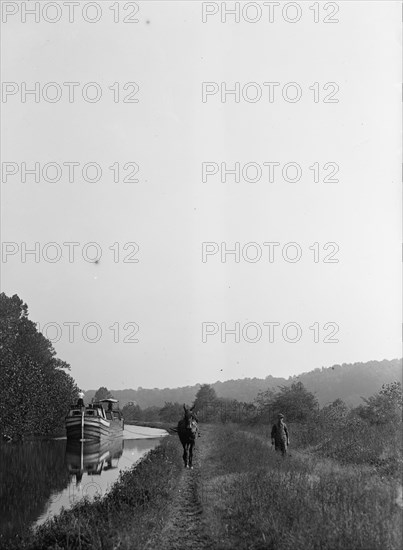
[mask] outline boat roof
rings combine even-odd
[[[105,399],[99,400],[99,402],[103,402],[118,403],[118,400],[111,398],[107,398]]]

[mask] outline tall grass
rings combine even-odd
[[[402,422],[392,422],[385,424],[372,424],[356,416],[351,415],[340,419],[317,418],[313,417],[306,423],[292,423],[288,425],[292,444],[291,449],[306,449],[314,452],[316,456],[320,456],[337,460],[341,464],[366,466],[371,467],[379,474],[396,477],[400,476],[403,464],[402,453]],[[256,424],[247,428],[261,437],[270,441],[270,426],[266,424]]]
[[[334,458],[342,464],[353,464],[374,467],[379,474],[394,476],[400,476],[402,465],[402,426],[400,422],[391,422],[387,424],[371,424],[357,417],[348,417],[337,423],[322,422],[293,427],[295,444],[301,447],[314,447],[316,453],[329,458]]]
[[[296,550],[342,549],[369,550],[392,550],[400,548],[402,534],[401,527],[401,511],[396,502],[396,484],[391,480],[386,482],[379,477],[371,475],[360,467],[344,469],[324,470],[318,474],[310,462],[294,457],[282,458],[264,443],[234,428],[223,427],[215,434],[215,449],[217,454],[213,476],[205,484],[203,502],[217,542],[217,549],[246,548],[251,549]]]

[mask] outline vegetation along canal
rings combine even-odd
[[[69,509],[77,502],[85,497],[92,499],[95,495],[104,495],[119,476],[119,472],[129,468],[149,451],[158,445],[166,431],[138,426],[126,426],[122,437],[102,442],[90,442],[68,441],[64,438],[41,440],[30,440],[20,444],[0,444],[0,461],[2,465],[2,475],[0,481],[0,513],[1,517],[0,542],[5,543],[16,536],[24,533],[30,528],[43,523],[49,518],[59,513],[62,508]]]

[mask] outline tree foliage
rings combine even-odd
[[[112,398],[112,395],[110,391],[105,387],[100,387],[96,392],[94,397],[94,401],[100,401],[104,399],[111,398]]]
[[[349,413],[349,409],[343,400],[338,398],[331,403],[324,406],[320,411],[319,418],[323,423],[332,425],[333,426],[340,425],[344,423]]]
[[[178,420],[182,417],[183,413],[183,405],[177,403],[165,402],[164,406],[160,409],[159,414],[161,420],[168,422],[174,422]]]
[[[261,392],[256,399],[257,412],[258,416],[261,420],[274,420],[279,413],[284,414],[288,422],[304,422],[317,412],[318,408],[318,403],[316,397],[304,387],[301,381],[294,382],[289,386],[281,386],[279,391],[275,392],[270,388],[264,392]]]
[[[78,389],[73,379],[65,370],[70,368],[67,363],[57,358],[52,343],[37,331],[36,324],[28,319],[28,306],[16,295],[9,297],[1,292],[0,301],[0,433],[16,439],[28,434],[46,434],[64,426],[64,418],[71,402],[77,399]]]
[[[126,421],[130,421],[139,420],[141,416],[141,410],[137,403],[133,402],[129,402],[123,407],[122,411],[124,420]]]
[[[313,393],[309,392],[305,387],[302,382],[294,382],[289,386],[282,386],[273,401],[272,408],[273,413],[275,416],[279,413],[283,413],[289,422],[303,422],[309,419],[310,416],[318,410],[318,403],[316,398]]]
[[[372,424],[384,424],[400,422],[402,417],[402,387],[400,382],[395,381],[395,382],[383,385],[380,391],[367,399],[363,398],[365,405],[358,406],[356,411],[360,417]]]
[[[397,358],[392,360],[374,361],[363,363],[336,365],[326,368],[318,369],[288,379],[269,376],[265,378],[247,378],[214,383],[210,385],[216,392],[217,397],[236,399],[242,402],[254,402],[259,392],[263,392],[268,388],[275,390],[282,385],[290,386],[292,382],[301,381],[307,390],[313,392],[322,406],[340,397],[350,407],[358,406],[362,401],[360,396],[368,397],[374,394],[383,383],[388,383],[401,379],[402,367],[402,360]],[[171,388],[145,388],[114,390],[114,397],[119,400],[122,407],[130,401],[135,401],[142,409],[152,406],[163,407],[165,402],[193,403],[200,385]],[[96,389],[86,391],[86,399],[90,400],[95,395]]]
[[[204,410],[203,408],[216,401],[217,397],[216,392],[212,386],[208,384],[202,384],[196,394],[195,400],[193,405],[196,412]]]
[[[266,421],[271,421],[273,414],[273,403],[276,396],[276,392],[272,388],[268,388],[268,389],[259,393],[255,401],[256,411],[259,420]]]

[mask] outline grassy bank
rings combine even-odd
[[[253,434],[242,431],[237,427],[223,427],[213,432],[215,456],[210,457],[204,483],[200,485],[201,497],[206,519],[217,543],[216,549],[253,549],[294,550],[299,547],[308,550],[343,550],[347,549],[364,550],[394,550],[400,548],[402,538],[401,509],[396,503],[397,487],[395,480],[379,477],[359,466],[346,468],[339,466],[333,467],[317,458],[299,457],[297,452],[284,459]]]
[[[292,448],[306,451],[314,456],[334,460],[343,465],[353,465],[372,470],[376,474],[391,477],[400,478],[403,465],[402,450],[402,428],[401,423],[390,423],[386,425],[370,425],[356,418],[354,422],[344,422],[340,425],[329,424],[325,425],[319,423],[289,424],[292,441]],[[262,440],[270,441],[270,426],[262,423],[247,428]]]
[[[16,542],[14,548],[29,550],[41,550],[45,548],[55,550],[100,549],[104,550],[113,548],[126,549],[142,548],[153,530],[157,529],[163,524],[167,506],[178,477],[182,471],[181,452],[176,440],[166,437],[157,448],[153,450],[134,468],[123,472],[108,494],[103,498],[97,498],[92,502],[82,501],[69,510],[63,512],[46,523],[37,530],[34,536]]]
[[[399,550],[402,534],[401,503],[398,499],[398,482],[392,475],[381,475],[370,466],[362,464],[345,464],[326,458],[303,447],[292,446],[290,456],[283,458],[271,448],[269,439],[256,428],[238,425],[201,425],[202,437],[197,440],[195,470],[184,470],[182,459],[182,449],[176,436],[168,437],[135,468],[124,472],[105,498],[79,504],[42,526],[33,538],[21,542],[16,547],[27,550],[40,549],[96,549],[199,550],[203,548],[218,550],[264,550]]]

